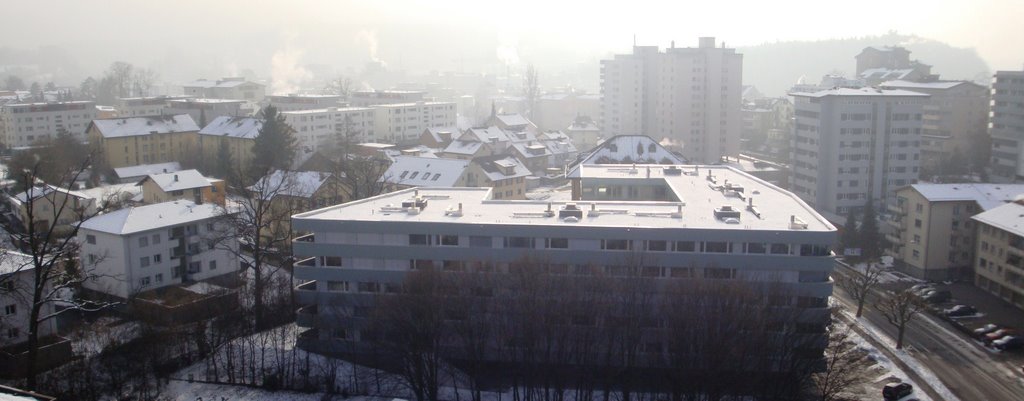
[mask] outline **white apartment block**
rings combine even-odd
[[[243,111],[242,106],[246,102],[241,100],[222,99],[200,98],[196,99],[190,98],[181,98],[179,99],[173,99],[168,101],[164,113],[168,115],[189,114],[195,122],[199,124],[201,129],[218,117],[224,116],[233,117],[246,116],[250,113]]]
[[[241,100],[252,103],[258,103],[264,101],[266,85],[248,81],[243,78],[237,77],[231,77],[218,80],[212,80],[202,79],[184,84],[183,89],[185,95],[198,98],[205,98],[224,99]]]
[[[352,141],[356,143],[371,142],[376,138],[374,126],[374,109],[361,107],[331,107],[321,109],[286,111],[280,113],[294,130],[293,136],[297,139],[297,144],[302,151],[308,153],[317,151],[322,147],[337,146],[339,137],[351,135]]]
[[[632,54],[616,55],[613,60],[601,60],[601,107],[600,126],[605,137],[620,135],[645,135],[657,139],[668,138],[682,147],[683,156],[692,161],[707,163],[716,163],[724,156],[735,156],[739,154],[742,125],[742,55],[729,48],[716,47],[714,37],[702,37],[697,48],[669,48],[662,52],[655,46],[634,46]]]
[[[376,105],[391,104],[413,103],[425,101],[426,92],[420,91],[382,90],[375,91],[356,91],[352,93],[349,98],[351,106],[358,107],[367,107]]]
[[[989,133],[992,141],[991,162],[991,178],[998,182],[1012,182],[1024,177],[1024,71],[998,71],[994,76],[992,87],[992,95]]]
[[[408,273],[431,268],[447,274],[484,274],[501,284],[503,275],[514,273],[517,261],[539,261],[550,275],[586,280],[592,277],[634,277],[660,289],[701,280],[724,280],[760,288],[785,288],[785,294],[770,301],[781,309],[797,308],[801,317],[781,323],[801,325],[809,335],[823,340],[828,319],[827,299],[832,293],[831,271],[834,262],[828,246],[835,241],[836,228],[793,194],[747,174],[722,166],[635,165],[634,169],[617,165],[580,166],[573,186],[582,187],[577,201],[496,200],[491,188],[430,188],[408,189],[292,216],[294,229],[312,234],[294,240],[293,251],[301,260],[295,264],[294,277],[305,282],[296,288],[296,300],[305,307],[299,311],[298,325],[310,329],[299,336],[299,346],[321,351],[357,349],[369,341],[366,308],[399,287]],[[661,355],[665,340],[657,329],[644,336],[648,356]],[[474,288],[482,303],[500,299],[501,288]],[[571,329],[602,330],[603,323],[581,316]],[[500,360],[502,341],[494,341],[485,352]],[[654,321],[666,317],[651,309]],[[485,321],[501,321],[496,316]]]
[[[193,202],[180,200],[150,205],[127,208],[93,217],[82,224],[77,237],[82,245],[80,254],[81,264],[92,267],[97,276],[83,283],[84,288],[119,298],[126,299],[138,293],[173,285],[205,280],[218,276],[237,272],[240,266],[237,257],[237,244],[215,244],[215,239],[224,235],[226,229],[222,224],[223,208],[211,203],[197,205]]]
[[[929,95],[902,90],[893,90],[838,88],[811,93],[793,93],[795,112],[795,128],[792,147],[792,165],[791,190],[822,213],[841,220],[851,208],[858,211],[871,198],[878,210],[894,201],[894,191],[898,188],[916,183],[919,172],[923,106],[928,101]]]
[[[32,293],[34,286],[34,268],[32,256],[11,250],[0,250],[0,307],[0,348],[22,343],[28,340]],[[49,319],[39,324],[39,336],[43,337],[56,333],[56,319]],[[40,314],[45,315],[53,312],[54,307],[53,303],[44,303]]]
[[[168,106],[168,101],[173,100],[188,99],[187,97],[181,96],[157,96],[153,97],[118,98],[114,106],[117,112],[117,117],[131,117],[144,116],[163,115]]]
[[[457,125],[457,108],[454,102],[420,102],[413,103],[400,103],[377,105],[373,107],[375,113],[374,120],[374,129],[376,136],[376,142],[388,142],[398,144],[413,144],[418,143],[420,136],[427,128],[438,127],[449,127]]]
[[[957,152],[968,160],[977,141],[986,134],[988,127],[989,99],[989,88],[967,81],[938,81],[930,82],[888,81],[879,86],[884,89],[902,89],[927,94],[931,96],[923,109],[923,119],[921,145],[922,164],[943,162],[948,157]]]
[[[1024,205],[1019,200],[997,207],[974,216],[973,220],[979,223],[976,253],[977,257],[974,265],[975,285],[997,296],[1019,308],[1024,309],[1024,228]]]
[[[97,110],[93,101],[73,101],[71,102],[36,103],[7,103],[0,106],[0,143],[9,148],[30,146],[35,142],[40,140],[56,138],[62,131],[81,141],[86,141],[85,132],[90,122],[97,117]]]
[[[341,107],[342,97],[338,95],[293,94],[286,95],[277,95],[267,96],[265,100],[266,105],[272,105],[276,107],[279,112],[324,109],[332,107]]]

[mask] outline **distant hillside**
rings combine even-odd
[[[807,83],[818,83],[823,75],[836,71],[852,78],[856,67],[855,56],[868,46],[902,46],[911,51],[911,58],[933,66],[932,72],[939,74],[941,79],[962,79],[975,80],[987,85],[991,75],[989,68],[973,48],[957,48],[941,42],[912,35],[889,33],[884,35],[858,38],[810,41],[777,42],[748,47],[741,47],[736,50],[744,55],[743,81],[744,85],[754,85],[767,96],[782,96],[802,76],[807,76]]]

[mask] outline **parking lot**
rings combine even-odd
[[[951,300],[932,305],[932,314],[948,322],[952,326],[973,339],[974,330],[991,323],[1003,328],[1020,330],[1019,335],[1024,336],[1024,311],[1023,311],[969,283],[932,283],[933,287],[938,290],[948,290],[952,296]],[[1002,352],[997,351],[993,348],[984,346],[980,341],[975,341],[978,345],[993,353],[1002,353],[1002,357],[1019,365],[1024,363],[1024,349],[1019,349]],[[951,308],[957,305],[967,305],[977,309],[977,314],[966,316],[950,318],[944,315],[943,310]],[[892,283],[883,285],[887,289],[896,290],[909,287],[910,283]]]

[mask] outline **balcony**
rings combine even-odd
[[[298,237],[293,240],[296,242],[306,242],[311,243],[315,242],[315,234],[307,234]]]
[[[300,308],[297,312],[296,320],[296,324],[300,327],[314,327],[316,321],[318,317],[318,309],[317,305],[311,305]]]
[[[316,258],[314,257],[310,257],[298,261],[293,264],[293,266],[306,267],[315,267],[316,265]]]

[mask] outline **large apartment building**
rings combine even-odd
[[[338,146],[339,138],[346,137],[355,143],[372,142],[375,137],[374,118],[374,109],[361,107],[331,107],[327,108],[287,111],[280,113],[294,130],[293,134],[301,151],[307,153],[315,152],[324,147]]]
[[[972,149],[986,133],[988,128],[989,89],[969,81],[939,81],[929,82],[889,81],[880,85],[885,89],[900,89],[931,95],[923,109],[921,143],[920,151],[922,166],[937,165],[948,160],[955,153],[959,153],[966,161],[971,155]]]
[[[141,292],[183,283],[206,280],[221,275],[237,272],[240,266],[237,257],[237,242],[221,241],[228,231],[223,222],[224,209],[216,204],[209,203],[198,205],[189,201],[179,200],[150,205],[126,208],[94,217],[82,223],[77,237],[82,247],[79,256],[83,265],[93,266],[96,275],[83,283],[84,288],[125,300]]]
[[[36,103],[7,103],[0,106],[0,144],[8,148],[12,148],[29,146],[37,141],[55,138],[63,132],[82,142],[86,139],[86,129],[90,122],[97,117],[97,110],[93,101],[72,101],[70,102]]]
[[[1024,71],[998,71],[994,76],[992,87],[992,95],[989,133],[992,141],[991,162],[991,178],[999,182],[1012,182],[1024,177]]]
[[[827,302],[833,288],[829,277],[833,264],[829,246],[835,239],[835,228],[805,203],[788,192],[742,172],[719,166],[580,166],[581,199],[574,201],[495,200],[492,188],[429,188],[409,189],[296,215],[292,219],[294,229],[311,233],[294,241],[293,251],[300,259],[295,268],[295,278],[305,282],[296,288],[296,300],[304,306],[299,312],[299,345],[311,350],[359,352],[388,332],[375,332],[369,325],[373,305],[398,290],[411,272],[435,271],[455,277],[475,273],[481,280],[472,288],[464,288],[476,310],[495,310],[486,305],[509,303],[503,281],[517,274],[524,259],[551,279],[585,283],[601,278],[650,288],[652,300],[665,295],[673,286],[706,283],[731,283],[744,288],[783,289],[764,302],[779,311],[771,330],[795,327],[810,342],[792,345],[820,358],[829,317]],[[652,367],[677,350],[670,335],[674,312],[649,305],[628,318],[644,321],[642,336],[629,346],[641,347],[637,359],[643,367]],[[490,336],[481,350],[484,360],[511,362],[508,351],[518,348],[517,331],[501,325],[513,316],[497,315],[478,316],[473,313],[453,320],[479,322]],[[538,321],[562,332],[581,331],[601,336],[621,320],[600,314],[597,301],[570,317],[541,317]],[[613,291],[598,296],[614,304],[625,301]]]
[[[979,223],[974,279],[975,285],[1011,303],[1024,310],[1024,228],[1024,216],[1024,204],[1018,201],[1005,204],[982,213],[972,218]]]
[[[228,99],[244,101],[254,103],[262,102],[265,96],[266,86],[255,82],[248,81],[240,77],[231,77],[218,80],[212,80],[202,79],[184,84],[183,88],[185,95],[198,98]]]
[[[681,146],[684,157],[695,162],[716,163],[724,156],[735,156],[739,154],[742,125],[741,107],[742,79],[742,55],[729,48],[717,47],[713,37],[700,38],[698,48],[670,48],[662,52],[655,46],[634,46],[632,54],[615,55],[614,59],[601,61],[601,112],[600,125],[605,137],[620,135],[646,135],[657,139],[668,138]]]
[[[426,101],[425,97],[426,93],[422,91],[383,90],[382,90],[375,91],[356,91],[351,94],[349,100],[352,106],[357,107],[367,107],[377,105],[392,104],[413,103]]]
[[[887,253],[894,257],[897,269],[918,278],[937,281],[961,278],[970,275],[975,259],[976,224],[971,219],[974,215],[1000,206],[1015,199],[1024,192],[1024,185],[959,183],[953,184],[937,184],[924,183],[907,186],[896,190],[896,202],[888,206],[890,219],[885,220],[892,230],[887,230],[886,239],[891,245]]]
[[[304,110],[309,110],[324,109],[332,107],[341,107],[342,96],[338,95],[291,94],[286,95],[275,95],[267,96],[265,100],[266,105],[271,105],[277,108],[278,111],[282,112]]]
[[[87,132],[90,144],[100,152],[100,156],[112,168],[187,160],[196,158],[195,152],[199,150],[197,146],[197,134],[200,128],[188,114],[161,115],[95,120],[89,124]]]
[[[425,102],[421,101],[413,103],[393,103],[373,106],[374,112],[374,128],[376,141],[380,141],[399,144],[414,144],[418,142],[420,135],[429,127],[448,127],[457,125],[457,113],[456,102]]]
[[[160,115],[164,114],[170,100],[177,100],[188,99],[188,97],[180,96],[157,96],[153,97],[117,98],[114,106],[117,112],[117,117],[128,117],[145,116]]]
[[[795,110],[795,128],[793,142],[791,190],[821,212],[840,221],[851,209],[860,210],[870,198],[878,211],[885,204],[891,203],[895,189],[916,183],[919,174],[920,156],[919,151],[922,129],[923,107],[930,97],[926,94],[901,90],[859,89],[837,88],[813,93],[793,93]]]

